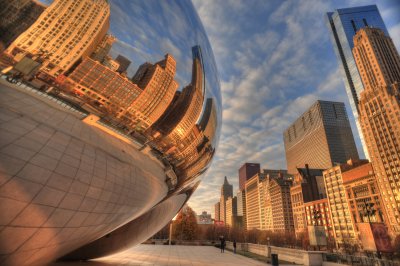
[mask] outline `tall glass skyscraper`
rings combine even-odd
[[[389,35],[382,18],[376,5],[368,5],[370,6],[355,7],[351,8],[337,9],[333,12],[327,12],[327,23],[331,33],[331,39],[337,56],[344,81],[346,90],[354,117],[355,118],[358,131],[366,158],[369,158],[368,154],[358,119],[359,115],[358,105],[360,94],[364,89],[352,52],[353,45],[353,37],[359,29],[366,27],[372,27],[382,29],[386,35]]]

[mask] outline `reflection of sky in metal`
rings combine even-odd
[[[128,70],[128,76],[132,76],[140,65],[146,62],[154,63],[162,59],[166,53],[170,53],[177,61],[177,70],[175,78],[179,83],[179,91],[190,83],[192,72],[192,47],[196,45],[200,45],[202,50],[204,65],[206,82],[206,98],[214,97],[217,103],[218,114],[221,114],[221,100],[216,66],[211,48],[202,24],[190,1],[158,1],[154,0],[146,1],[135,1],[111,1],[110,33],[117,37],[118,41],[113,46],[111,53],[113,58],[120,54],[130,59],[131,64]]]
[[[217,114],[216,136],[211,140],[214,148],[218,144],[221,125],[221,99],[218,75],[212,50],[202,24],[191,2],[186,0],[180,1],[167,1],[149,0],[145,1],[133,0],[109,0],[111,10],[109,34],[115,36],[117,40],[113,45],[110,54],[115,59],[119,54],[129,59],[131,63],[127,71],[129,79],[134,75],[140,65],[146,62],[155,63],[163,59],[165,54],[169,53],[174,57],[177,63],[175,79],[179,84],[178,90],[181,90],[191,82],[192,72],[192,47],[198,44],[201,48],[204,67],[205,87],[205,96],[203,106],[203,113],[207,98],[213,98]],[[53,0],[39,0],[46,5],[52,4]]]
[[[145,1],[133,0],[124,1],[116,0],[110,0],[111,13],[110,18],[110,26],[109,33],[115,36],[117,40],[113,45],[111,51],[111,55],[114,59],[120,54],[127,58],[132,62],[127,71],[129,78],[133,76],[139,66],[145,62],[155,63],[163,59],[166,53],[170,54],[177,60],[177,66],[175,78],[179,83],[179,91],[191,82],[192,68],[192,47],[196,45],[200,45],[202,50],[205,75],[206,93],[205,98],[215,98],[218,116],[221,117],[221,100],[218,75],[212,50],[201,22],[191,2],[189,1],[167,1],[149,0]],[[54,1],[48,0],[41,0],[42,3],[49,4]],[[221,126],[219,122],[218,127],[218,133]]]

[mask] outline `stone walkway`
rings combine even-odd
[[[124,266],[148,265],[161,266],[201,266],[205,265],[220,266],[241,266],[252,265],[250,266],[260,265],[264,266],[269,265],[240,255],[236,255],[231,252],[227,251],[221,254],[218,248],[207,246],[186,246],[140,245],[122,253],[88,262],[75,262],[71,263],[67,262],[60,262],[52,264],[51,266]]]

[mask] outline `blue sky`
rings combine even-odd
[[[340,101],[345,102],[360,155],[360,144],[334,52],[324,18],[326,12],[341,8],[373,4],[377,5],[396,47],[400,51],[400,1],[393,0],[373,1],[356,0],[346,1],[322,1],[304,0],[300,1],[262,0],[193,0],[194,4],[208,34],[214,53],[220,76],[223,107],[223,123],[218,151],[211,166],[199,187],[190,199],[189,204],[198,213],[205,210],[214,214],[213,206],[219,199],[220,190],[225,174],[234,188],[234,194],[238,187],[238,168],[245,162],[260,162],[263,169],[286,169],[286,165],[282,133],[284,129],[318,99]]]

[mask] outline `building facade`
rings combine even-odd
[[[216,221],[220,221],[220,202],[218,202],[214,204],[214,220]]]
[[[358,131],[363,147],[364,154],[368,158],[368,151],[366,147],[363,134],[358,120],[359,114],[358,103],[359,105],[360,93],[365,90],[352,53],[352,49],[354,46],[353,37],[359,29],[370,26],[382,29],[387,35],[388,32],[382,18],[376,5],[339,9],[327,13],[327,25],[330,32],[332,42],[338,61],[345,87],[349,100],[352,112],[355,119]]]
[[[344,103],[318,100],[290,126],[286,129],[283,135],[284,139],[286,158],[288,170],[288,174],[296,174],[296,168],[304,168],[307,163],[310,168],[319,169],[326,169],[331,167],[336,163],[345,163],[349,158],[358,159],[358,154],[348,118]]]
[[[224,183],[221,187],[220,204],[220,221],[223,221],[226,225],[227,220],[226,217],[226,202],[228,199],[228,198],[233,196],[233,187],[230,183],[229,185],[226,175],[224,179]]]
[[[346,194],[343,177],[343,173],[352,169],[354,169],[368,162],[367,160],[354,161],[350,160],[345,164],[341,164],[328,169],[323,172],[328,201],[334,234],[337,245],[340,247],[348,243],[353,244],[359,244],[355,222],[354,218],[350,210]]]
[[[363,132],[379,188],[388,218],[387,222],[392,233],[396,235],[400,233],[400,198],[399,194],[400,186],[400,86],[400,57],[391,38],[385,34],[385,32],[379,29],[367,27],[358,31],[354,38],[354,43],[353,54],[365,88],[360,97],[359,107],[360,113],[359,121]]]
[[[290,189],[291,200],[293,213],[294,227],[296,235],[306,232],[308,224],[307,223],[305,209],[305,203],[321,199],[325,197],[326,199],[325,187],[318,186],[319,181],[323,183],[322,169],[310,169],[307,164],[305,168],[297,168],[298,173],[294,175],[293,184]]]
[[[306,226],[323,226],[325,230],[325,233],[329,242],[334,242],[334,235],[331,216],[329,206],[328,199],[326,198],[321,199],[304,203],[305,214],[306,218]]]
[[[274,178],[270,180],[269,188],[269,192],[271,205],[272,217],[272,230],[284,232],[285,231],[294,231],[293,215],[292,208],[290,193],[290,188],[293,181],[282,178]]]
[[[5,52],[16,61],[20,61],[24,56],[38,57],[43,58],[43,62],[41,71],[53,77],[63,74],[71,68],[80,58],[90,55],[105,36],[109,28],[110,7],[108,2],[104,0],[96,1],[74,0],[55,0],[52,4],[43,11],[37,20],[8,47]]]
[[[235,220],[237,216],[237,198],[236,196],[234,197],[228,197],[228,199],[226,201],[226,225],[231,227],[235,224]]]
[[[39,17],[46,8],[44,5],[38,2],[30,0],[20,0],[18,1],[4,1],[1,5],[0,12],[0,16],[2,20],[0,27],[0,51],[3,50],[1,46],[6,47],[12,42],[21,34],[31,26]]]
[[[246,181],[245,186],[246,211],[246,226],[247,230],[257,229],[260,230],[264,230],[264,211],[265,207],[264,192],[264,186],[263,182],[265,178],[265,175],[261,173],[258,173],[248,180]]]
[[[255,174],[260,173],[260,164],[258,163],[245,163],[239,168],[238,172],[239,176],[239,189],[242,190],[246,187],[245,186],[246,181],[253,177]]]
[[[353,169],[343,172],[342,177],[349,208],[357,229],[357,223],[382,223],[386,222],[386,215],[384,206],[382,205],[382,201],[375,175],[373,169],[372,164],[365,160],[365,163]],[[372,211],[367,212],[367,208]]]
[[[209,214],[205,211],[203,211],[202,214],[196,216],[197,220],[197,223],[200,224],[213,224],[212,217],[211,219],[211,214]]]
[[[245,190],[238,190],[237,195],[237,213],[238,217],[240,216],[242,220],[241,222],[242,228],[246,229],[246,223],[247,225],[246,218],[246,195]]]

